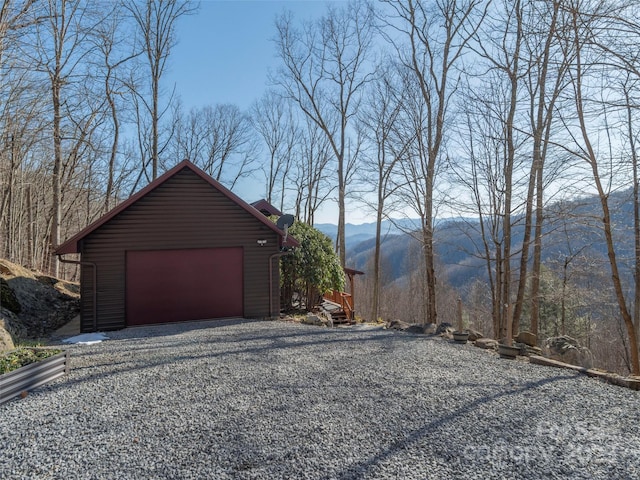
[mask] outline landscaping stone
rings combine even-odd
[[[398,319],[393,319],[388,322],[386,327],[387,329],[402,330],[406,330],[410,326],[408,323]]]
[[[580,366],[586,368],[591,368],[593,365],[593,355],[589,349],[580,345],[576,339],[565,335],[565,336],[552,337],[545,340],[542,350],[545,357],[560,361],[568,364]]]
[[[468,329],[469,335],[469,341],[474,342],[479,339],[482,338],[484,338],[484,335],[480,332],[472,329]]]
[[[425,329],[424,325],[417,324],[413,324],[408,326],[409,327],[404,330],[405,331],[409,333],[423,334],[425,333]]]
[[[424,333],[428,335],[432,335],[436,334],[437,330],[437,325],[433,323],[429,323],[424,326]]]
[[[325,317],[317,314],[309,313],[302,319],[302,323],[310,325],[319,326],[330,326],[330,321]]]
[[[0,353],[3,352],[15,349],[15,346],[13,342],[12,338],[8,331],[1,327],[0,328]]]
[[[436,330],[436,334],[445,339],[453,339],[453,333],[456,329],[450,323],[446,322],[441,322],[443,323],[439,324]]]
[[[476,340],[475,341],[475,346],[479,347],[480,348],[492,350],[497,350],[498,346],[498,341],[488,338],[480,338]]]
[[[514,339],[515,341],[529,346],[536,346],[538,342],[537,341],[537,335],[533,334],[532,332],[526,331],[521,331]]]
[[[455,330],[451,324],[447,322],[443,322],[438,325],[435,333],[438,335],[446,334],[450,334]]]
[[[403,331],[410,333],[419,334],[431,334],[435,333],[435,324],[410,324],[406,322],[399,320],[395,319],[387,322],[386,328],[389,329]]]
[[[525,344],[519,344],[522,345],[521,350],[521,354],[527,356],[538,355],[538,356],[543,354],[542,350],[540,347],[527,345]]]
[[[538,355],[542,355],[542,349],[538,347],[528,345],[524,343],[518,341],[514,341],[512,345],[520,349],[519,355],[524,356]]]

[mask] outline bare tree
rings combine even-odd
[[[169,55],[176,42],[175,29],[178,19],[195,11],[190,0],[126,0],[125,7],[130,13],[137,25],[140,44],[147,63],[148,73],[144,78],[148,80],[149,96],[148,98],[139,87],[132,82],[132,90],[150,123],[149,141],[149,159],[141,165],[141,174],[152,180],[158,176],[159,157],[162,149],[160,145],[160,122],[168,108],[161,106],[161,80],[165,72]],[[147,172],[150,162],[151,174]]]
[[[502,88],[503,80],[495,71],[489,75],[491,80],[481,96],[467,96],[466,106],[467,134],[463,143],[467,160],[456,165],[454,171],[458,177],[458,182],[468,188],[471,198],[472,211],[479,218],[477,223],[463,223],[463,227],[478,231],[481,244],[475,246],[477,255],[484,260],[487,271],[488,289],[491,295],[491,313],[494,338],[503,338],[506,331],[505,300],[504,243],[512,241],[503,230],[506,207],[505,194],[510,187],[506,185],[510,178],[505,173],[505,169],[511,169],[506,151],[503,121],[507,116],[509,105],[509,90]]]
[[[0,63],[4,64],[5,60],[4,55],[7,45],[7,41],[13,40],[16,33],[33,24],[35,20],[31,14],[31,10],[35,0],[23,0],[19,1],[13,0],[3,0],[2,6],[0,6]]]
[[[291,183],[295,188],[295,207],[296,217],[313,226],[315,219],[315,213],[327,200],[336,187],[329,177],[328,168],[331,163],[331,147],[326,136],[314,122],[307,117],[302,123],[299,134],[300,140],[297,145],[297,150],[294,155],[295,159],[290,173]]]
[[[494,3],[472,46],[486,71],[477,68],[486,82],[480,84],[470,77],[463,108],[467,121],[466,133],[462,133],[461,151],[467,151],[468,165],[456,160],[452,165],[458,182],[468,187],[476,215],[480,217],[478,228],[483,244],[478,246],[478,252],[487,263],[493,306],[494,336],[504,338],[507,332],[507,322],[512,321],[512,332],[519,332],[526,287],[531,286],[531,308],[527,310],[531,317],[531,330],[537,333],[539,273],[541,268],[543,225],[544,188],[547,181],[543,176],[552,130],[552,122],[559,95],[563,87],[565,67],[556,35],[558,4],[524,1]],[[528,276],[532,238],[534,247],[533,277]],[[523,238],[521,247],[515,233],[522,229]],[[520,269],[513,268],[519,254]],[[513,286],[515,278],[519,278],[515,293]]]
[[[255,133],[252,126],[250,117],[239,109],[236,105],[228,104],[219,104],[212,107],[208,106],[198,109],[192,109],[185,117],[178,108],[172,121],[175,126],[176,132],[175,139],[171,141],[179,158],[188,158],[216,179],[225,183],[229,188],[233,188],[238,180],[254,173],[254,164],[257,150]]]
[[[636,116],[639,104],[638,91],[640,76],[640,56],[637,49],[637,44],[640,39],[640,24],[636,21],[640,8],[637,2],[623,2],[619,11],[611,12],[611,17],[609,21],[615,24],[615,28],[604,30],[605,35],[595,36],[591,39],[604,54],[607,59],[606,63],[614,72],[624,72],[619,81],[622,97],[619,101],[609,105],[609,109],[615,110],[622,105],[626,116],[623,121],[628,143],[628,153],[631,169],[633,200],[634,234],[634,297],[633,320],[638,343],[640,349],[640,186],[638,176],[638,166],[637,139],[634,126],[637,121]]]
[[[638,170],[638,163],[637,140],[634,127],[634,119],[628,85],[629,76],[627,76],[627,81],[624,85],[624,91],[627,114],[627,133],[629,146],[633,185],[632,190],[633,211],[634,251],[635,255],[634,262],[634,298],[633,321],[638,343],[640,344],[640,176]],[[632,82],[634,87],[636,86],[636,82]]]
[[[64,177],[72,173],[76,162],[79,160],[78,153],[87,140],[87,135],[95,126],[94,122],[99,108],[95,102],[83,103],[83,99],[87,99],[89,85],[87,81],[86,60],[92,52],[92,44],[89,40],[93,27],[99,20],[92,9],[79,0],[49,0],[41,6],[42,22],[37,22],[35,34],[32,45],[36,48],[29,49],[26,58],[36,66],[37,71],[44,73],[48,81],[51,104],[53,152],[53,159],[51,171],[51,204],[49,246],[51,254],[50,263],[50,272],[57,276],[59,272],[58,258],[53,256],[53,251],[60,242],[61,231]]]
[[[33,230],[34,222],[32,204],[34,188],[30,177],[27,172],[27,158],[37,151],[37,146],[47,125],[39,114],[43,105],[41,100],[31,98],[31,83],[20,75],[10,76],[10,87],[6,92],[5,101],[2,105],[0,128],[1,141],[0,160],[0,237],[2,241],[0,248],[0,254],[12,261],[36,266],[33,250],[34,242]]]
[[[282,211],[284,204],[285,185],[293,159],[292,157],[297,140],[298,130],[297,123],[294,118],[289,103],[277,92],[270,90],[252,106],[252,123],[262,139],[267,151],[268,161],[264,163],[262,168],[266,182],[266,200],[270,203],[274,203],[279,189],[279,207]]]
[[[182,103],[179,98],[173,106],[172,117],[172,122],[175,126],[174,135],[170,146],[172,158],[187,159],[193,161],[200,158],[204,155],[204,146],[207,126],[204,120],[204,116],[202,110],[193,107],[188,113],[184,112]]]
[[[498,280],[500,292],[498,296],[500,314],[498,320],[498,338],[506,338],[508,330],[507,323],[513,321],[509,316],[512,311],[511,304],[511,287],[512,237],[511,233],[512,223],[514,181],[513,177],[516,160],[516,150],[517,146],[515,121],[519,100],[519,83],[522,74],[520,70],[520,53],[522,45],[523,29],[523,18],[522,4],[520,0],[505,5],[505,27],[494,51],[498,54],[494,56],[483,48],[483,55],[496,70],[505,76],[506,89],[503,115],[499,115],[499,120],[502,124],[504,148],[503,166],[502,173],[504,177],[504,189],[502,217],[502,236],[499,272]]]
[[[100,55],[100,62],[97,66],[97,73],[102,76],[105,99],[108,106],[111,128],[111,143],[108,158],[105,190],[104,195],[104,212],[108,211],[112,207],[114,194],[116,190],[117,164],[121,137],[123,101],[126,89],[126,80],[129,76],[124,70],[132,60],[143,52],[134,50],[135,46],[127,42],[128,31],[121,3],[113,3],[112,9],[108,12],[103,21],[96,26],[94,40]]]
[[[326,135],[337,165],[338,232],[336,242],[341,264],[345,264],[345,202],[348,180],[355,166],[355,157],[350,150],[350,121],[358,110],[363,89],[371,77],[369,65],[373,33],[373,12],[370,6],[363,1],[350,2],[344,9],[329,8],[326,15],[317,22],[305,23],[301,29],[295,28],[291,14],[282,15],[276,20],[277,35],[276,39],[277,53],[282,63],[274,82],[282,87],[287,96],[297,104],[301,110]]]
[[[398,164],[408,153],[409,147],[414,138],[399,135],[397,131],[402,127],[399,120],[401,116],[404,101],[402,83],[393,78],[392,70],[380,66],[378,70],[380,74],[378,79],[370,84],[366,100],[358,117],[358,127],[369,146],[369,150],[363,156],[359,176],[362,184],[370,186],[372,191],[365,191],[362,200],[372,208],[376,215],[376,228],[374,254],[372,265],[373,269],[370,319],[376,321],[379,317],[380,310],[382,221],[387,212],[388,203],[400,186],[397,180]],[[368,195],[372,195],[372,200],[368,200]]]
[[[592,109],[598,105],[590,101],[591,97],[585,94],[593,84],[589,81],[594,73],[603,74],[597,67],[601,67],[599,44],[593,40],[612,26],[609,22],[617,11],[610,10],[614,6],[576,0],[564,5],[570,28],[566,31],[571,41],[571,48],[567,50],[567,55],[572,61],[568,70],[574,99],[577,134],[573,136],[575,147],[572,152],[578,158],[584,161],[590,171],[592,180],[597,193],[602,211],[602,222],[612,282],[619,311],[627,331],[630,355],[630,369],[634,375],[640,375],[640,361],[638,349],[638,341],[632,315],[626,303],[625,294],[620,274],[619,263],[614,242],[608,187],[607,174],[614,174],[606,162],[603,166],[601,156],[608,154],[599,151],[594,142],[593,122]]]
[[[465,49],[477,30],[485,14],[484,6],[487,2],[480,0],[438,0],[434,2],[423,2],[412,0],[387,0],[386,4],[391,12],[387,17],[387,26],[391,31],[400,34],[398,39],[394,33],[387,34],[388,41],[393,45],[404,68],[413,75],[419,96],[424,105],[424,111],[421,115],[424,120],[416,131],[419,135],[417,141],[419,164],[407,170],[412,175],[408,179],[414,184],[411,191],[415,198],[414,206],[418,207],[422,219],[422,239],[426,276],[426,321],[437,323],[436,294],[436,280],[433,241],[434,219],[434,191],[438,162],[442,160],[442,149],[445,138],[445,129],[450,101],[457,84],[455,66],[460,63]]]
[[[0,253],[12,260],[22,258],[18,251],[24,243],[20,227],[24,206],[22,201],[24,181],[22,171],[24,159],[41,125],[37,117],[38,106],[42,104],[36,99],[29,100],[33,80],[28,72],[14,68],[24,31],[33,25],[34,19],[32,14],[33,0],[16,1],[5,0],[0,8],[0,91],[0,240]],[[32,241],[28,238],[28,244],[33,245]]]

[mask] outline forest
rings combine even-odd
[[[283,11],[273,24],[273,50],[278,60],[267,89],[246,111],[233,104],[204,105],[185,111],[178,92],[164,82],[177,38],[177,26],[186,16],[198,14],[198,3],[180,0],[2,0],[0,16],[0,256],[45,273],[77,279],[77,270],[60,264],[52,253],[56,246],[186,157],[232,190],[250,178],[264,185],[263,197],[281,210],[294,213],[300,221],[313,225],[315,213],[326,203],[337,206],[335,247],[343,266],[347,260],[345,233],[347,207],[356,205],[377,220],[418,218],[420,227],[409,232],[413,247],[404,252],[413,272],[402,285],[385,283],[384,232],[378,228],[360,295],[362,316],[371,320],[406,312],[422,324],[449,321],[458,297],[464,301],[467,323],[498,339],[522,330],[546,335],[549,318],[562,318],[562,333],[585,338],[607,368],[640,374],[640,214],[637,151],[640,90],[640,2],[633,0],[400,0],[328,2],[323,17],[307,19]],[[461,228],[448,234],[466,240],[464,248],[484,269],[482,281],[466,289],[455,290],[440,259],[443,219],[456,219]],[[552,262],[549,252],[551,233],[567,239],[568,253]],[[596,208],[582,209],[580,199],[597,198]],[[623,204],[627,214],[624,230],[618,218]],[[593,255],[594,235],[603,251]]]

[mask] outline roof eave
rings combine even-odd
[[[55,250],[55,254],[59,256],[61,255],[79,253],[79,242],[72,241],[68,241],[61,245]]]

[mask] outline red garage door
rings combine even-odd
[[[127,251],[126,272],[126,308],[128,325],[136,325],[239,316],[243,316],[243,248],[219,248],[213,249],[169,250],[149,251]]]

